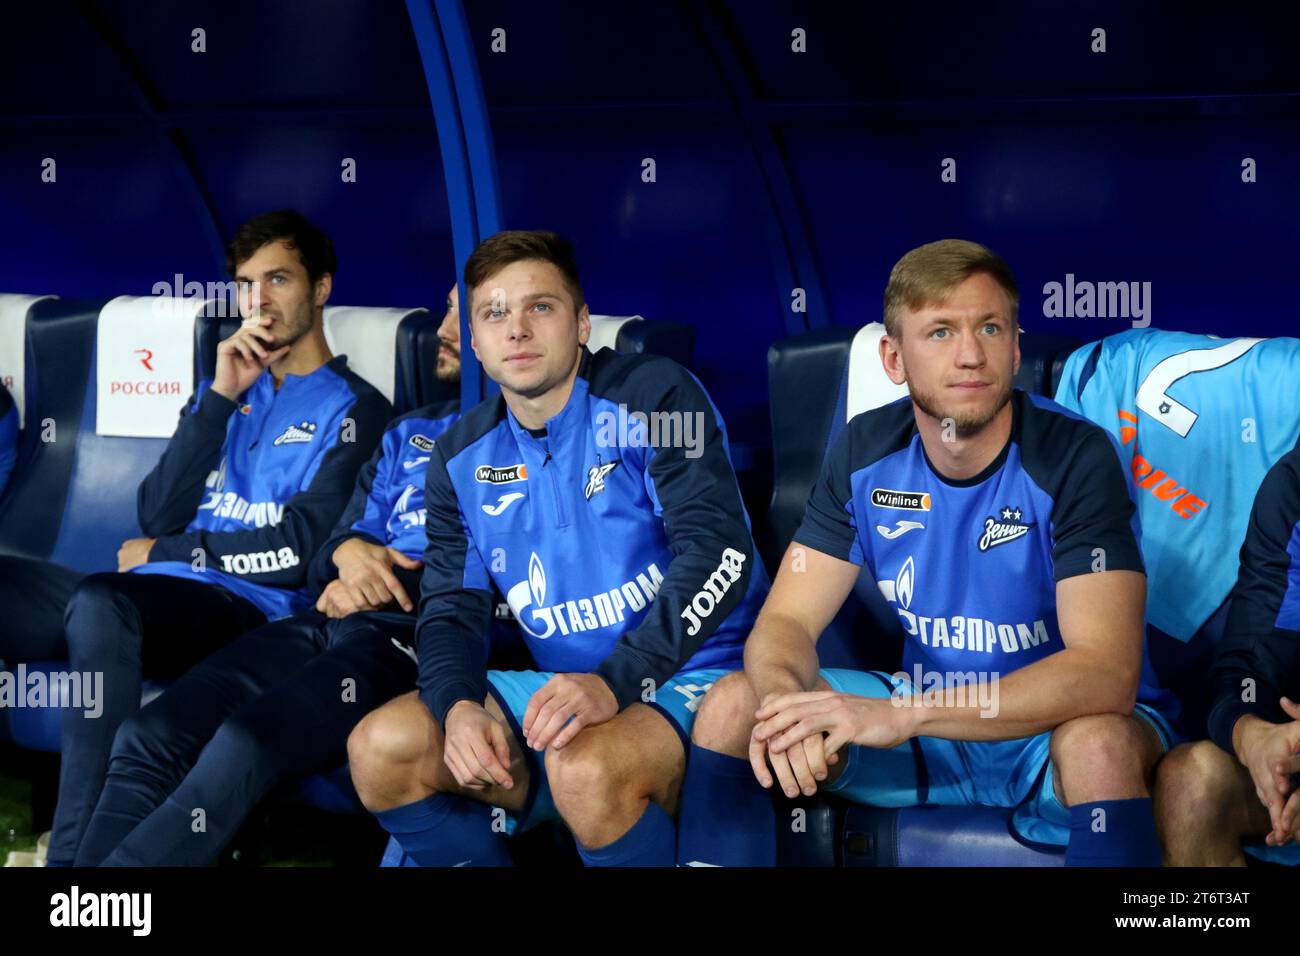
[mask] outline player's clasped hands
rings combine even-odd
[[[1280,704],[1292,721],[1280,724],[1273,724],[1263,720],[1256,720],[1243,740],[1241,758],[1251,775],[1258,797],[1269,812],[1272,829],[1265,839],[1267,846],[1281,847],[1294,839],[1300,841],[1300,789],[1292,790],[1290,779],[1292,774],[1300,773],[1300,705],[1283,696]]]
[[[749,756],[756,778],[765,789],[773,785],[773,772],[787,797],[811,796],[828,775],[828,768],[838,762],[840,749],[849,744],[887,749],[898,745],[912,736],[904,710],[888,699],[874,699],[825,690],[807,692],[767,695],[755,715],[757,722],[751,736]]]
[[[354,537],[347,540],[336,549],[332,559],[340,575],[325,588],[316,605],[317,610],[331,618],[341,618],[356,612],[378,610],[396,603],[406,613],[414,612],[414,603],[392,571],[394,565],[410,570],[419,570],[421,562],[392,549]]]
[[[563,673],[552,676],[530,699],[521,725],[528,747],[543,752],[549,745],[560,750],[585,727],[603,723],[617,715],[619,708],[617,699],[602,677],[588,673]]]

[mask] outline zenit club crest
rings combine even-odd
[[[979,551],[984,552],[993,547],[1009,543],[1026,535],[1035,525],[1022,521],[1022,511],[1017,507],[1006,506],[1001,511],[999,517],[986,517],[983,532],[978,542]]]

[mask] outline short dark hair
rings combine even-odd
[[[291,248],[295,248],[312,284],[324,274],[335,275],[337,268],[337,259],[333,243],[327,235],[296,210],[282,209],[254,216],[239,227],[226,250],[226,264],[228,273],[233,277],[241,264],[253,256],[263,246],[274,241],[283,241]]]
[[[519,261],[536,260],[550,263],[558,269],[573,300],[575,312],[580,312],[585,302],[571,241],[553,232],[533,230],[511,230],[497,233],[480,243],[467,260],[464,271],[464,280],[467,294],[471,296],[474,288],[507,266]]]

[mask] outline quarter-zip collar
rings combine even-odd
[[[546,438],[537,438],[521,425],[507,405],[506,417],[515,440],[522,445],[530,443],[539,444],[554,451],[561,442],[565,441],[573,430],[585,423],[588,393],[588,373],[592,355],[584,346],[577,373],[574,379],[569,397],[560,411],[545,422]]]

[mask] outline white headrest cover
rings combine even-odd
[[[178,413],[194,389],[194,325],[210,300],[161,296],[118,296],[104,305],[98,318],[96,364],[97,412],[96,429],[98,435],[169,438],[175,431]]]
[[[586,348],[594,353],[602,348],[616,349],[617,338],[620,330],[626,323],[636,321],[644,321],[640,315],[628,316],[590,315],[591,331]]]
[[[410,308],[375,308],[338,306],[324,308],[324,332],[327,343],[334,354],[347,354],[349,368],[377,389],[391,402],[395,400],[396,384],[396,369],[397,329],[403,318],[422,310]]]
[[[18,413],[19,427],[24,427],[25,415],[25,330],[27,318],[32,306],[39,301],[58,298],[51,295],[0,294],[0,380],[11,393]]]
[[[859,330],[852,341],[850,353],[846,408],[846,422],[862,412],[881,407],[909,394],[906,384],[896,386],[886,375],[879,354],[879,342],[886,332],[883,323],[871,323]]]

